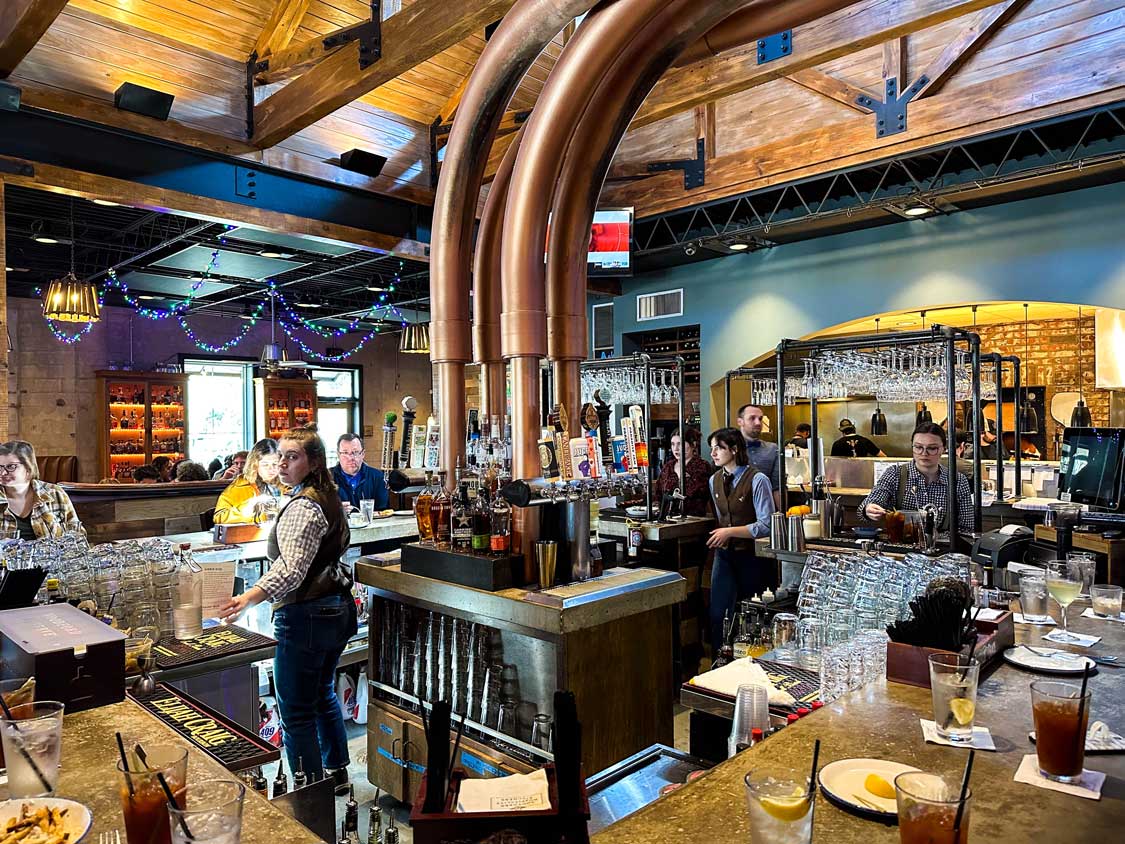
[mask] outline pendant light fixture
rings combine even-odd
[[[1083,374],[1082,317],[1082,308],[1079,306],[1077,324],[1078,348],[1078,358],[1079,400],[1071,415],[1070,428],[1081,428],[1092,427],[1092,418],[1090,410],[1084,401],[1084,394],[1083,390],[1084,382]]]
[[[880,435],[886,435],[888,431],[887,419],[882,411],[877,396],[876,399],[876,409],[871,419],[871,433],[873,436]],[[880,318],[875,318],[876,336],[879,336]]]
[[[409,323],[403,329],[400,341],[399,351],[403,353],[418,354],[430,354],[429,323]]]
[[[1023,402],[1020,411],[1021,434],[1033,435],[1039,433],[1039,424],[1037,412],[1031,402],[1025,384]],[[1024,367],[1026,373],[1027,367],[1029,344],[1028,340],[1029,332],[1029,305],[1024,302],[1025,320],[1025,344]]]
[[[46,319],[68,322],[85,323],[100,321],[100,305],[95,287],[91,282],[78,280],[75,273],[75,248],[73,206],[71,199],[70,214],[70,269],[66,276],[50,282],[43,300],[43,314]]]

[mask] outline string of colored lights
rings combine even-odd
[[[220,251],[216,248],[212,253],[208,264],[201,276],[194,282],[189,291],[187,298],[176,302],[170,309],[150,308],[141,304],[137,299],[130,294],[127,283],[118,277],[115,269],[111,268],[106,271],[107,279],[105,289],[115,288],[120,290],[126,302],[134,308],[142,317],[152,320],[163,320],[179,314],[188,308],[193,301],[196,293],[204,283],[211,275],[218,262]]]
[[[296,327],[283,318],[279,321],[285,333],[292,341],[296,343],[306,357],[325,362],[340,362],[363,349],[368,342],[381,332],[382,326],[376,326],[361,337],[357,345],[350,350],[333,355],[319,352],[307,344],[300,336],[295,333]]]
[[[49,329],[55,338],[66,345],[73,345],[79,342],[90,332],[94,325],[94,322],[87,322],[79,331],[72,335],[62,332],[56,325],[56,321],[51,319],[45,319]],[[97,291],[99,306],[104,308],[104,300],[102,291]],[[41,297],[43,292],[41,287],[35,287],[32,292],[34,296]]]
[[[274,294],[291,320],[296,323],[326,339],[335,339],[353,331],[373,313],[382,310],[381,320],[389,321],[388,314],[392,314],[400,320],[404,319],[395,304],[387,302],[388,293],[396,291],[396,284],[401,282],[401,271],[405,265],[401,258],[390,285],[365,312],[354,317],[347,326],[334,328],[325,327],[317,324],[315,320],[306,318],[295,311],[273,279],[266,280],[270,290]]]

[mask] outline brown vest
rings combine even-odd
[[[724,472],[721,468],[710,477],[709,484],[718,522],[721,527],[742,526],[752,524],[758,520],[753,500],[752,487],[754,478],[759,472],[752,466],[747,466],[738,481],[732,488],[729,497],[724,490]],[[728,543],[728,549],[739,551],[754,551],[754,539],[739,539]]]
[[[350,530],[338,498],[334,496],[335,502],[326,500],[325,496],[311,488],[305,488],[298,497],[310,498],[320,506],[328,523],[328,529],[320,544],[305,576],[298,588],[283,596],[273,604],[275,608],[294,603],[316,599],[332,594],[347,594],[352,586],[352,578],[340,561],[350,544]],[[283,513],[292,503],[293,499],[284,506],[274,523],[267,540],[267,555],[271,562],[276,561],[281,554],[277,539],[277,525]]]

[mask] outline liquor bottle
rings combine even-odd
[[[753,643],[753,627],[748,606],[744,601],[736,617],[738,624],[738,634],[733,645],[733,659],[739,659],[749,656]]]
[[[473,522],[472,505],[470,501],[467,484],[462,482],[457,488],[451,506],[451,546],[454,551],[466,553],[472,551]]]
[[[712,667],[717,668],[730,663],[733,659],[733,643],[732,641],[735,628],[733,621],[728,610],[724,614],[723,628],[724,640],[718,647],[718,654],[713,663]],[[712,648],[716,647],[714,642]]]
[[[432,545],[434,541],[434,527],[432,517],[432,503],[434,498],[433,475],[432,471],[426,471],[426,484],[424,488],[417,496],[414,503],[414,509],[419,535],[419,541],[423,544]]]
[[[451,540],[451,499],[445,488],[444,477],[444,472],[438,472],[438,489],[431,502],[431,520],[435,541],[438,548],[449,549]]]
[[[493,499],[491,507],[490,546],[491,553],[501,556],[509,554],[511,545],[511,506],[503,497],[496,495]]]
[[[119,421],[119,429],[129,429],[130,425],[129,420],[125,411],[123,411],[121,417]]]
[[[271,396],[268,400],[268,409],[270,410],[274,410],[275,408],[275,402],[274,400]]]
[[[488,491],[482,487],[479,491],[472,508],[472,535],[471,544],[473,553],[488,554],[490,550],[491,536],[491,510]]]

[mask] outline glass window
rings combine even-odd
[[[346,406],[333,405],[331,406],[321,406],[318,410],[317,422],[320,435],[324,441],[329,465],[333,466],[338,462],[337,449],[337,442],[340,436],[353,430],[350,418],[352,414],[350,408]]]
[[[245,396],[246,392],[246,365],[234,363],[185,361],[184,368],[188,376],[188,458],[206,465],[215,457],[222,457],[245,448],[247,425]]]
[[[312,369],[312,377],[317,386],[317,422],[320,435],[325,444],[329,464],[334,465],[338,462],[336,447],[337,439],[346,432],[361,433],[359,409],[359,370],[350,369]]]

